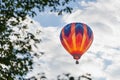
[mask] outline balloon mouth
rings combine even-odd
[[[81,56],[82,55],[77,54],[73,54],[73,58],[76,60],[79,60]]]

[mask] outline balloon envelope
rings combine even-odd
[[[73,58],[77,60],[80,59],[81,56],[87,51],[91,44],[93,40],[93,33],[90,27],[87,25],[83,23],[71,23],[69,24],[68,24],[64,27],[63,28],[60,34],[60,40],[63,46],[73,57]]]

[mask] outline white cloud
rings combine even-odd
[[[120,6],[120,1],[118,0],[112,1],[114,0],[106,0],[108,1],[102,0],[97,0],[97,2],[87,3],[83,2],[79,3],[83,5],[83,6],[87,6],[86,9],[82,10],[77,10],[73,13],[69,15],[67,13],[63,18],[63,19],[66,23],[75,22],[83,22],[89,24],[93,30],[94,34],[94,41],[91,49],[89,50],[94,53],[96,54],[94,55],[99,57],[97,58],[100,59],[101,63],[103,63],[102,67],[98,69],[99,65],[98,67],[99,62],[97,65],[93,65],[93,67],[91,69],[95,67],[95,68],[97,68],[93,70],[90,70],[96,72],[96,70],[97,69],[100,70],[102,75],[97,77],[102,77],[103,76],[108,80],[114,80],[112,79],[118,80],[120,78],[119,73],[120,68],[119,64],[120,58],[119,60],[120,54],[119,55],[120,49],[119,50],[120,45],[120,38],[117,36],[120,36],[120,26],[119,28],[120,22],[120,9],[119,4]],[[93,63],[91,64],[95,63],[94,60],[98,59],[93,57]],[[96,78],[97,76],[98,75],[94,75]],[[106,60],[108,61],[110,62],[106,62]],[[105,75],[102,74],[104,73]],[[94,74],[93,72],[92,74]]]
[[[42,39],[43,40],[40,45],[38,45],[41,50],[45,52],[45,55],[44,55],[38,59],[35,60],[35,67],[33,73],[37,74],[37,72],[41,72],[44,71],[48,77],[49,78],[55,78],[58,74],[67,73],[71,73],[76,76],[86,73],[91,73],[93,78],[93,80],[117,80],[120,78],[119,73],[120,75],[120,58],[119,60],[120,54],[119,55],[120,49],[120,37],[119,39],[120,33],[120,26],[119,28],[120,22],[120,9],[119,4],[120,6],[120,1],[118,0],[98,0],[95,2],[81,2],[82,6],[86,8],[84,9],[79,9],[74,12],[71,14],[67,14],[63,16],[63,19],[66,24],[72,22],[82,22],[88,24],[92,29],[94,33],[94,40],[92,45],[88,51],[81,57],[79,65],[76,65],[74,60],[73,60],[71,55],[68,54],[68,53],[62,46],[59,39],[59,35],[60,33],[61,27],[41,27],[41,30],[42,32],[40,36]],[[38,65],[36,64],[40,64],[40,66]]]

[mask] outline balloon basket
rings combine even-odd
[[[76,61],[76,64],[79,64],[79,61]]]

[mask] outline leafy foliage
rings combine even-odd
[[[6,80],[4,79],[11,80],[19,76],[19,79],[21,76],[21,79],[23,75],[27,73],[27,71],[31,70],[32,68],[32,54],[30,53],[34,53],[32,49],[32,45],[36,45],[35,44],[40,42],[40,40],[35,37],[34,34],[31,33],[27,31],[27,25],[22,23],[22,21],[21,21],[16,25],[18,26],[13,26],[9,25],[13,22],[17,22],[15,20],[9,21],[8,22],[6,30],[3,31],[5,32],[0,32],[1,33],[0,36],[0,69],[1,67],[0,72],[0,80]],[[32,40],[32,44],[31,42]]]
[[[63,73],[63,74],[56,76],[58,77],[54,80],[92,80],[91,75],[92,74],[87,73],[83,75],[81,75],[77,77],[72,76],[70,73]],[[45,80],[50,80],[46,77],[45,73],[41,73],[40,75],[40,72],[37,76],[37,79],[36,76],[32,76],[31,78],[25,80],[38,80],[36,79]]]
[[[34,51],[32,51],[32,45],[36,46],[35,45],[36,43],[40,43],[41,40],[36,38],[34,34],[30,32],[26,31],[26,30],[28,26],[27,25],[22,23],[26,18],[27,15],[34,17],[36,14],[35,9],[37,9],[41,12],[48,10],[52,12],[57,12],[59,16],[63,12],[71,13],[72,7],[71,9],[68,5],[71,1],[75,1],[73,0],[0,0],[0,80],[12,80],[17,78],[21,78],[22,80],[22,76],[26,74],[28,71],[32,69],[32,65],[33,61],[32,62],[32,57],[31,53],[34,53]],[[17,32],[16,33],[16,28],[19,31]],[[32,44],[31,45],[31,40],[34,43]]]
[[[72,8],[67,5],[68,4],[72,1],[75,1],[73,0],[1,0],[0,5],[0,14],[1,12],[0,17],[2,21],[3,19],[3,22],[5,22],[11,18],[12,17],[14,17],[18,19],[18,21],[20,16],[22,19],[25,19],[26,15],[32,16],[32,17],[37,14],[35,12],[34,10],[35,8],[39,10],[41,12],[42,12],[48,9],[48,7],[50,11],[53,12],[58,12],[58,14],[62,14],[62,12],[72,13],[71,12]]]

